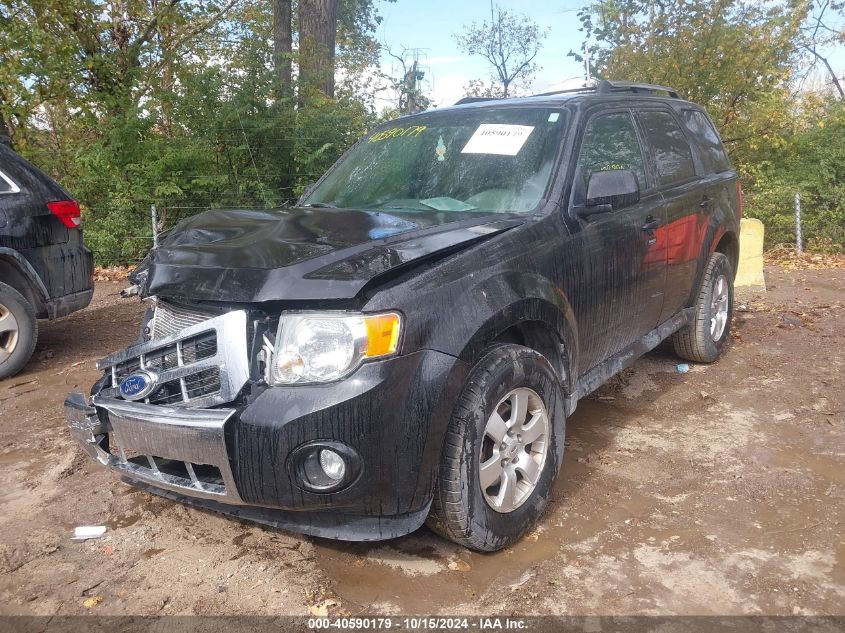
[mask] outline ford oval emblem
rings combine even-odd
[[[121,382],[119,386],[120,395],[125,399],[133,401],[142,399],[149,395],[155,388],[157,384],[157,377],[151,373],[145,370],[141,370],[126,376]]]

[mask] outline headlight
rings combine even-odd
[[[339,379],[357,369],[364,360],[392,355],[397,351],[400,331],[400,316],[395,313],[372,315],[339,313],[284,314],[280,319],[273,351],[269,364],[268,382],[275,385],[285,385],[301,383],[323,383]]]

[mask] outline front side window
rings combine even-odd
[[[701,151],[704,166],[708,173],[719,173],[731,170],[731,165],[719,136],[707,116],[703,112],[692,110],[683,110],[683,117],[687,126],[694,136]]]
[[[657,111],[647,111],[640,114],[644,130],[646,141],[650,147],[655,163],[658,185],[666,185],[685,180],[696,176],[690,147],[679,126],[672,115],[667,112]]]
[[[589,122],[585,130],[579,156],[578,173],[585,191],[591,174],[597,171],[619,170],[623,169],[632,171],[637,177],[641,189],[646,189],[646,183],[642,152],[630,114],[625,111],[597,116]]]
[[[551,108],[523,108],[504,107],[434,113],[394,122],[389,126],[377,130],[357,145],[301,203],[307,205],[361,209],[387,209],[496,212],[529,212],[538,206],[549,183],[566,122],[566,112]]]

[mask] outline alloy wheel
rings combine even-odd
[[[494,510],[501,513],[508,513],[517,509],[530,497],[538,482],[544,467],[549,447],[549,419],[545,405],[537,393],[527,388],[518,388],[511,391],[498,403],[486,424],[481,449],[479,473],[479,482],[486,502]]]
[[[727,280],[724,275],[719,275],[714,283],[711,304],[710,332],[713,340],[716,341],[720,340],[725,330],[728,318],[729,296],[729,288]]]
[[[4,362],[9,358],[16,348],[19,337],[19,326],[17,320],[12,312],[4,305],[0,303],[0,363]]]

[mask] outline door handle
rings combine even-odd
[[[656,219],[651,216],[647,216],[646,221],[641,227],[641,230],[648,232],[656,230],[660,225],[660,220]]]
[[[705,195],[701,200],[700,204],[699,202],[699,207],[702,209],[709,209],[711,204],[711,199],[707,196]]]

